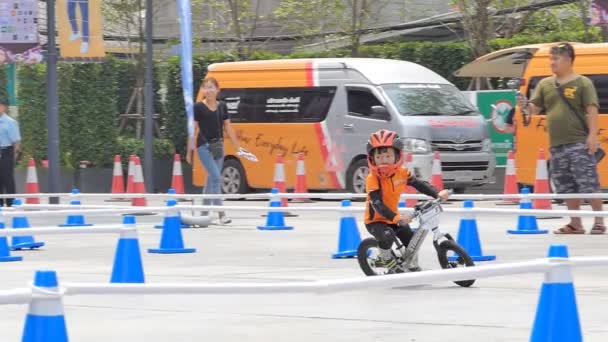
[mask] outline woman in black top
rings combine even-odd
[[[219,102],[217,98],[220,88],[216,79],[210,77],[203,80],[202,87],[204,98],[202,102],[199,102],[194,105],[194,119],[198,124],[199,132],[196,140],[198,156],[207,172],[207,182],[204,188],[203,194],[221,194],[221,175],[224,159],[223,133],[226,132],[232,143],[238,149],[240,148],[234,131],[231,126],[225,102]],[[218,199],[208,200],[204,199],[203,205],[213,205],[222,206],[222,200]],[[221,210],[219,213],[220,224],[227,224],[232,221]],[[189,151],[188,156],[188,162],[191,163],[192,157]]]

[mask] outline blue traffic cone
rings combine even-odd
[[[123,221],[125,229],[121,233],[117,246],[114,261],[110,283],[145,283],[145,279],[137,231],[135,225],[135,216],[124,216]]]
[[[497,259],[495,255],[483,255],[477,225],[476,219],[474,214],[465,214],[460,222],[457,241],[467,252],[474,261],[489,261]],[[468,200],[464,202],[464,208],[471,209],[474,207],[473,201]],[[458,256],[448,256],[449,261],[454,261],[458,259]]]
[[[258,230],[293,230],[293,226],[285,226],[284,217],[284,213],[281,211],[274,211],[270,209],[267,216],[266,225],[264,226],[257,226]],[[274,188],[271,190],[270,203],[271,208],[281,207],[281,203],[280,199],[275,195],[278,194],[278,189]]]
[[[533,327],[531,335],[530,342],[579,342],[583,340],[576,300],[576,297],[571,268],[567,265],[552,268],[545,274],[545,278],[541,288],[540,295]],[[554,244],[549,247],[548,255],[549,259],[557,264],[561,261],[569,259],[567,245],[559,244]]]
[[[23,257],[19,256],[11,256],[10,254],[10,250],[8,246],[7,238],[4,236],[0,236],[0,262],[21,261]],[[0,222],[0,230],[5,228],[4,222]]]
[[[65,224],[58,225],[61,227],[73,227],[88,226],[92,226],[92,224],[86,224],[83,214],[75,214],[71,215],[68,215],[67,219]],[[70,203],[71,205],[80,206],[81,204],[79,197],[80,192],[79,189],[73,189],[71,195],[73,198]]]
[[[519,215],[518,218],[518,224],[517,229],[513,230],[508,230],[508,234],[545,234],[549,232],[546,230],[540,230],[538,227],[537,221],[535,216]],[[520,198],[520,209],[532,209],[532,203],[530,199],[526,197]],[[520,191],[522,195],[530,194],[530,190],[528,188],[524,188]]]
[[[171,210],[167,210],[163,225],[163,229],[161,235],[160,248],[154,249],[148,249],[148,253],[168,254],[181,253],[193,253],[197,250],[193,248],[185,248],[184,245],[181,229],[181,221],[178,209],[173,209]]]
[[[345,210],[342,212],[342,216],[340,220],[340,224],[338,244],[338,251],[332,254],[332,258],[336,259],[339,258],[344,258],[355,257],[357,254],[357,249],[361,241],[360,235],[355,218],[351,212]],[[343,200],[341,204],[342,208],[351,208],[351,200]]]
[[[33,249],[41,247],[46,244],[43,242],[36,242],[32,236],[12,236],[12,242],[11,249],[14,250],[29,249]],[[25,228],[31,228],[27,217],[23,216],[14,216],[12,219],[12,228],[16,229]],[[21,199],[15,199],[13,203],[13,207],[17,210],[19,210],[18,206],[22,205]]]
[[[29,309],[27,314],[22,338],[22,342],[45,342],[49,341],[58,342],[67,342],[68,338],[67,329],[63,309],[62,301],[60,297],[41,296],[41,297],[34,296],[29,304]],[[56,292],[58,287],[57,275],[55,271],[38,271],[35,273],[34,286],[48,292]]]
[[[177,201],[176,199],[171,197],[166,201],[166,205],[169,206],[173,206],[177,205]],[[176,193],[175,189],[171,189],[173,188],[169,189],[168,190],[167,194],[171,195],[175,195]],[[165,218],[163,218],[163,224],[159,225],[155,225],[154,228],[161,229],[164,227],[164,222]],[[180,219],[181,228],[190,228],[190,226],[185,224],[182,224]]]

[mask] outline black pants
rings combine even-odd
[[[366,224],[366,228],[370,234],[372,234],[378,241],[380,248],[385,249],[389,249],[391,248],[396,236],[403,245],[406,246],[408,245],[413,236],[413,232],[408,224],[402,228],[396,225],[383,223],[384,222],[374,222],[369,224]]]
[[[15,164],[14,151],[13,147],[6,147],[1,149],[0,154],[0,194],[15,194],[16,191],[14,177],[14,168]],[[7,208],[8,207],[12,206],[13,198],[0,198],[0,208],[6,204]]]

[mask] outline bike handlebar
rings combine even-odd
[[[441,203],[443,199],[437,198],[428,200],[414,206],[414,212],[412,216],[412,220],[413,219],[417,218],[424,209],[432,207]],[[448,188],[448,192],[450,195],[453,194],[453,190]]]

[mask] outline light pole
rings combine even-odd
[[[154,114],[153,74],[153,1],[151,0],[146,0],[146,65],[144,90],[145,94],[144,111],[145,116],[144,123],[144,176],[147,186],[146,192],[153,192],[154,188],[153,157],[153,116]]]
[[[49,171],[48,176],[48,193],[56,193],[60,192],[59,186],[60,182],[59,165],[60,158],[59,153],[59,121],[58,104],[57,81],[57,52],[55,34],[55,0],[47,0],[47,6],[46,10],[47,14],[47,66],[46,70],[47,92],[47,128],[48,132],[47,143],[48,144],[47,151],[48,167]],[[59,197],[49,197],[49,203],[54,204],[59,204]]]

